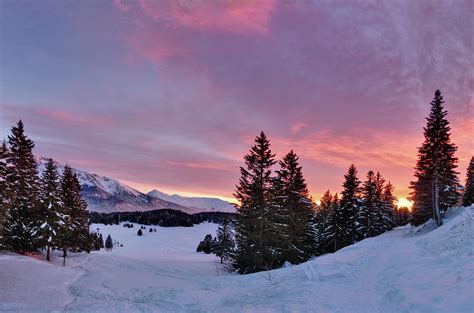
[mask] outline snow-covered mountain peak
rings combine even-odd
[[[212,211],[235,212],[235,207],[228,202],[225,201],[218,198],[206,197],[189,197],[181,196],[177,194],[170,195],[161,191],[155,189],[146,194],[149,196],[162,199],[168,201],[175,203],[192,208],[196,209]]]

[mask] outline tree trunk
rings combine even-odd
[[[65,247],[63,249],[63,266],[66,266],[66,261],[67,251]]]
[[[46,258],[48,262],[50,261],[51,257],[51,248],[48,244],[47,249],[47,253]]]

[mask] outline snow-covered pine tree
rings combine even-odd
[[[340,243],[339,241],[340,248],[351,244],[357,241],[358,235],[356,222],[356,218],[361,204],[360,193],[360,185],[361,183],[357,176],[358,171],[353,163],[344,176],[345,180],[343,184],[343,190],[341,193],[340,207],[341,205],[341,213],[344,217],[344,224],[339,225],[344,228],[343,234],[348,234],[347,238],[340,238]]]
[[[333,197],[328,189],[320,200],[320,204],[317,207],[314,217],[315,233],[316,249],[315,254],[319,255],[323,254],[327,252],[327,243],[323,239],[323,234],[327,227],[330,214],[333,207]]]
[[[463,196],[462,201],[462,205],[465,206],[469,206],[473,204],[474,202],[474,157],[473,155],[469,164],[466,174],[466,182]]]
[[[12,171],[8,176],[7,182],[9,189],[12,193],[10,206],[6,218],[4,231],[5,235],[5,244],[9,249],[22,253],[29,251],[36,251],[40,246],[40,231],[38,203],[37,199],[39,187],[39,180],[35,160],[33,154],[34,142],[25,135],[24,126],[21,120],[11,130],[11,135],[8,136],[9,150],[7,161],[10,166]]]
[[[64,223],[63,216],[63,203],[61,197],[61,192],[59,186],[59,176],[56,165],[52,159],[49,159],[47,163],[41,179],[41,186],[39,195],[41,212],[41,221],[43,222],[41,226],[42,242],[42,246],[46,247],[47,253],[47,260],[50,261],[51,255],[51,249],[58,246],[57,234],[58,236],[61,231],[61,227]]]
[[[395,188],[390,181],[384,186],[383,197],[382,215],[383,221],[383,232],[390,230],[396,226],[396,204],[395,206],[396,197],[394,196],[394,192]]]
[[[285,227],[278,227],[278,231],[283,249],[282,262],[287,261],[293,264],[298,264],[307,260],[314,254],[315,244],[315,232],[312,219],[313,215],[313,205],[309,198],[309,192],[303,175],[298,156],[292,150],[279,162],[280,168],[277,172],[278,189],[277,193],[279,201],[278,218],[273,224],[276,226],[285,225]]]
[[[410,188],[412,189],[411,198],[413,202],[413,223],[416,225],[422,224],[433,216],[439,227],[442,223],[441,214],[450,207],[457,203],[459,196],[460,185],[456,170],[458,160],[454,154],[458,148],[451,142],[449,122],[446,118],[447,113],[442,106],[444,102],[440,91],[436,89],[431,105],[431,111],[427,119],[427,123],[424,129],[424,141],[418,151],[418,158],[414,175],[416,180],[412,182]]]
[[[113,248],[113,242],[111,237],[110,234],[109,234],[106,239],[105,244],[105,248],[108,250],[112,250]],[[138,230],[141,231],[141,230],[142,229]]]
[[[336,193],[333,198],[332,203],[332,207],[328,216],[327,224],[325,229],[322,235],[322,240],[326,245],[326,252],[334,252],[346,246],[347,246],[347,238],[349,238],[351,234],[351,229],[347,227],[347,221],[345,216],[345,212],[338,197],[338,194]]]
[[[74,235],[73,233],[77,225],[72,217],[73,212],[74,200],[73,181],[74,175],[70,166],[66,165],[63,172],[60,185],[61,199],[63,204],[62,209],[60,213],[62,218],[62,222],[60,225],[60,231],[57,237],[58,248],[62,249],[63,253],[63,264],[65,267],[65,262],[67,254],[67,251],[73,247]]]
[[[374,207],[373,217],[372,232],[372,236],[379,235],[385,231],[384,224],[385,224],[384,219],[384,196],[385,180],[379,172],[375,176],[375,182],[376,190],[375,188]]]
[[[9,186],[7,182],[8,170],[7,157],[8,159],[8,150],[5,140],[0,146],[0,249],[3,249],[4,235],[3,229],[7,213],[9,210],[9,205],[11,201],[11,193],[9,189]]]
[[[220,262],[222,263],[230,261],[232,259],[234,252],[234,243],[233,234],[230,222],[228,218],[224,217],[223,223],[219,226],[216,232],[217,241],[217,245],[214,247],[214,251],[217,256],[220,257]]]
[[[275,164],[274,155],[270,149],[270,143],[265,134],[262,132],[255,140],[255,144],[250,150],[248,154],[244,156],[245,166],[240,168],[241,176],[234,195],[240,203],[237,209],[236,234],[236,242],[237,246],[235,263],[234,265],[241,274],[246,273],[251,273],[269,269],[275,266],[274,261],[274,254],[270,242],[273,240],[271,231],[273,226],[270,223],[269,214],[272,190],[272,186],[271,167]]]
[[[73,239],[72,246],[75,251],[90,251],[92,243],[89,234],[89,215],[87,211],[87,204],[81,197],[81,186],[76,174],[74,172],[72,182],[72,192],[73,198],[71,198],[69,203],[72,205],[71,218],[74,222],[75,226],[73,230]]]
[[[104,240],[101,232],[99,235],[99,249],[102,248],[104,248],[105,247]]]
[[[363,184],[362,189],[362,204],[358,210],[356,222],[358,235],[358,239],[360,240],[374,236],[375,232],[374,225],[377,219],[376,200],[376,192],[377,188],[375,175],[373,171],[369,171],[366,176],[366,180]]]

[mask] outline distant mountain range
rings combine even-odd
[[[124,212],[147,211],[162,209],[173,209],[182,211],[191,214],[201,212],[221,211],[222,212],[235,212],[235,208],[229,203],[217,198],[208,198],[186,197],[176,195],[169,195],[155,189],[147,194],[141,192],[122,183],[117,180],[73,168],[82,186],[82,197],[87,202],[89,211],[108,213],[113,212]],[[38,170],[42,172],[48,159],[42,157],[37,158]],[[60,172],[64,171],[64,165],[57,163]]]

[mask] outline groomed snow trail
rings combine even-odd
[[[348,312],[352,313],[393,312],[471,312],[474,305],[474,207],[451,209],[442,227],[436,229],[429,224],[416,228],[408,227],[398,228],[377,237],[368,239],[334,253],[322,256],[300,265],[284,268],[267,273],[259,273],[241,276],[225,274],[213,256],[195,253],[195,248],[205,234],[215,232],[216,224],[203,224],[190,228],[157,228],[157,233],[150,233],[146,230],[143,237],[136,236],[137,225],[132,229],[115,226],[93,225],[100,228],[104,235],[110,234],[125,245],[110,252],[92,253],[89,259],[71,270],[68,288],[70,296],[59,303],[51,303],[51,310],[61,309],[66,312],[282,312]],[[9,305],[0,305],[0,311],[11,308],[27,309],[36,307],[37,302],[28,303],[18,306],[15,298],[8,300]],[[5,262],[0,256],[0,275]],[[0,296],[4,298],[2,283],[0,279]],[[48,307],[45,300],[41,308]],[[13,292],[6,296],[14,297]]]

